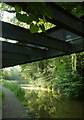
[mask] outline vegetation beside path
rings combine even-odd
[[[23,101],[22,99],[23,105],[27,114],[27,117],[30,118],[42,118],[42,116],[50,118],[53,117],[58,118],[56,117],[61,118],[62,116],[62,118],[66,117],[67,119],[67,115],[68,113],[68,117],[70,118],[73,117],[71,118],[80,117],[81,119],[82,107],[81,109],[82,103],[83,102],[78,101],[74,101],[65,99],[64,97],[62,98],[61,99],[61,94],[56,94],[56,92],[52,91],[49,92],[49,91],[31,90],[25,91],[22,89],[20,88],[20,84],[17,83],[17,81],[10,81],[6,80],[4,81],[3,82],[5,87],[9,88],[10,89],[14,92],[13,90],[17,91],[15,92],[20,92],[20,94],[22,90],[23,91],[25,92],[24,93],[22,97],[25,99]],[[19,94],[16,94],[19,99]],[[67,113],[66,115],[66,111]],[[25,85],[26,87],[26,84]]]
[[[7,81],[3,80],[3,85],[6,89],[7,88],[13,92],[20,101],[22,101],[22,105],[24,108],[27,115],[27,117],[32,118],[33,116],[33,119],[36,115],[34,112],[29,109],[28,104],[25,93],[25,89],[24,91],[20,86],[20,82],[16,81],[12,81],[6,80]]]
[[[11,90],[21,102],[22,101],[24,100],[25,92],[23,89],[21,89],[18,83],[14,81],[9,81],[5,80],[7,81],[3,80],[3,86]]]
[[[2,102],[5,96],[5,94],[1,88],[0,89],[0,96],[2,96],[1,100],[2,98]]]

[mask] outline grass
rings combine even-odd
[[[4,81],[11,82],[12,83],[13,82],[19,84],[29,84],[29,81],[27,80],[7,80],[3,79],[2,81],[1,79],[2,85]]]
[[[3,86],[11,90],[21,102],[22,101],[25,99],[25,91],[22,89],[21,88],[17,82],[16,81],[12,81],[4,80],[3,82]]]
[[[2,89],[2,102],[5,96],[5,94]]]
[[[13,80],[9,81],[11,80],[3,80],[3,86],[7,88],[13,92],[19,100],[23,102],[23,104],[21,105],[23,105],[25,110],[29,108],[25,108],[28,106],[28,103],[25,96],[25,90],[23,90],[20,86],[20,84],[22,84],[22,82],[20,83],[21,82],[15,81],[11,81]],[[29,112],[27,112],[27,116],[31,118],[35,118],[36,116],[36,114],[34,112],[29,110]],[[23,84],[25,84],[24,81]],[[4,94],[3,93],[3,95],[4,95]]]
[[[27,80],[18,80],[17,83],[20,84],[29,84],[29,81]]]
[[[0,89],[0,96],[2,96],[2,98],[1,97],[0,99],[2,99],[2,100],[2,102],[5,96],[5,94],[1,88]]]

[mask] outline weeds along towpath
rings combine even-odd
[[[3,92],[4,90],[5,95],[4,99],[2,103],[2,118],[26,118],[25,111],[24,113],[24,108],[22,106],[22,102],[18,100],[14,94],[8,89],[0,85],[0,87],[2,87]]]

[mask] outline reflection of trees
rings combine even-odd
[[[38,118],[43,118],[41,117],[47,118],[45,117],[50,118],[54,118],[61,117],[62,114],[62,117],[68,114],[65,113],[65,115],[63,111],[66,111],[67,113],[68,105],[67,107],[66,102],[62,101],[61,102],[60,96],[55,94],[51,92],[45,91],[37,91],[39,92],[35,91],[27,91],[26,94],[26,99],[28,100],[28,104],[31,110],[37,113],[38,113]]]

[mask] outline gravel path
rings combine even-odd
[[[2,104],[2,118],[26,118],[26,113],[25,115],[24,108],[22,106],[22,102],[18,100],[14,94],[9,90],[6,88],[2,86],[2,88],[5,94],[5,97]],[[1,88],[1,84],[0,86]]]

